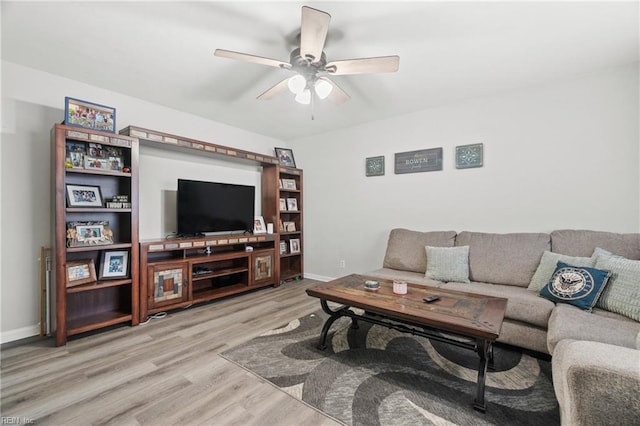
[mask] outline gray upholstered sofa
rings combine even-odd
[[[559,230],[548,233],[518,233],[504,234],[448,231],[420,232],[403,229],[394,229],[390,232],[383,268],[366,273],[372,276],[391,279],[404,279],[408,282],[509,298],[502,330],[498,341],[543,353],[551,354],[554,386],[561,410],[563,424],[572,425],[595,424],[640,424],[640,323],[626,316],[596,307],[590,313],[568,304],[555,303],[540,296],[539,292],[528,289],[546,251],[569,256],[585,257],[596,256],[594,252],[597,247],[631,260],[640,260],[640,234],[619,234],[606,232],[579,230]],[[436,281],[425,277],[427,266],[426,246],[439,247],[469,247],[469,283]],[[640,278],[630,296],[640,304]]]

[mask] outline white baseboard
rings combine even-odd
[[[40,324],[30,326],[24,327],[17,329],[6,331],[0,333],[0,344],[2,344],[26,338],[40,335]]]
[[[324,276],[313,274],[309,274],[305,273],[304,276],[306,278],[312,279],[325,282],[331,281],[335,279],[336,278]]]

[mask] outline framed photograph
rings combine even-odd
[[[254,234],[263,234],[267,232],[267,231],[264,220],[262,216],[255,216],[254,223]]]
[[[91,283],[96,281],[96,273],[93,259],[86,259],[84,260],[70,261],[65,264],[66,273],[66,287],[71,287],[84,284]]]
[[[281,179],[283,187],[282,189],[289,190],[295,190],[297,189],[296,185],[296,181],[293,179]]]
[[[66,125],[107,132],[116,133],[116,112],[115,108],[69,97],[65,97],[65,123]]]
[[[100,265],[99,279],[107,279],[128,278],[129,252],[125,250],[122,251],[106,251],[102,252],[101,267]]]
[[[366,158],[366,177],[373,176],[383,176],[385,173],[385,167],[384,156],[379,156],[373,157]]]
[[[67,184],[66,187],[67,203],[67,207],[103,207],[103,203],[100,186],[86,185]]]
[[[279,245],[279,253],[280,255],[289,253],[288,252],[288,246],[286,241],[282,240]]]
[[[109,221],[92,221],[90,222],[67,222],[67,246],[70,247],[88,246],[95,245],[106,245],[113,244],[113,233],[109,227]]]
[[[285,221],[284,224],[284,232],[296,232],[296,227],[295,222],[289,221]]]
[[[300,239],[296,238],[297,239],[292,239],[289,241],[290,245],[290,253],[294,254],[295,253],[300,253]]]
[[[287,148],[279,148],[275,148],[276,157],[279,159],[280,165],[291,167],[295,168],[296,166],[292,150]]]
[[[108,165],[108,161],[107,159],[99,158],[95,158],[87,156],[85,156],[84,168],[87,169],[102,169],[107,170],[109,169]]]
[[[287,198],[287,210],[290,211],[298,211],[297,200],[296,198]]]
[[[283,184],[282,179],[278,179],[279,187],[279,189],[283,189]]]
[[[285,199],[284,198],[280,198],[279,201],[279,210],[282,211],[287,211],[287,204]]]

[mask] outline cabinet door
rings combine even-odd
[[[148,286],[147,293],[148,309],[167,306],[185,301],[189,299],[188,292],[188,264],[181,262],[173,262],[169,263],[156,264],[148,266]]]
[[[274,250],[266,250],[262,251],[253,252],[252,259],[252,276],[251,285],[256,285],[269,283],[273,283],[275,274],[274,267]]]

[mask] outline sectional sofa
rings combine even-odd
[[[550,233],[516,233],[506,234],[445,231],[421,232],[404,229],[393,229],[390,233],[382,268],[365,274],[388,279],[400,279],[425,285],[509,298],[499,342],[551,355],[554,387],[559,402],[563,425],[640,424],[640,303],[640,234],[623,234],[584,230],[557,230]],[[558,261],[577,266],[590,266],[624,265],[618,274],[613,270],[608,286],[626,281],[626,292],[614,294],[606,285],[594,309],[588,311],[566,303],[556,303],[540,295],[540,287],[545,286]],[[468,282],[457,282],[428,278],[431,274],[426,247],[456,247],[468,250]]]

